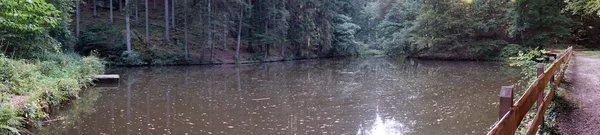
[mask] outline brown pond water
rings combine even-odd
[[[470,62],[426,61],[392,58],[357,58],[353,59],[329,59],[246,65],[236,68],[232,65],[214,66],[160,67],[116,68],[108,72],[122,75],[119,88],[93,88],[81,94],[82,98],[59,110],[56,116],[57,120],[49,122],[47,127],[36,134],[88,135],[109,134],[175,134],[179,135],[192,134],[273,135],[277,134],[288,135],[304,134],[361,135],[391,135],[414,134],[444,135],[449,134],[485,134],[498,117],[498,94],[501,86],[514,84],[519,80],[518,69],[507,67],[497,62]]]

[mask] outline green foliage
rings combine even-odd
[[[247,61],[256,61],[254,62],[259,61],[263,61],[264,59],[263,55],[265,55],[260,53],[256,53],[246,58]]]
[[[0,73],[0,82],[9,87],[11,94],[23,94],[29,91],[32,85],[33,87],[41,75],[39,72],[36,72],[37,67],[33,64],[26,63],[25,61],[18,61],[12,60],[1,56],[0,61],[0,71],[4,71]]]
[[[45,54],[37,60],[15,60],[4,57],[0,57],[0,70],[4,71],[0,73],[0,85],[2,89],[0,93],[3,97],[11,97],[14,95],[27,95],[30,99],[22,106],[26,124],[36,127],[41,127],[41,121],[49,116],[42,110],[51,106],[58,105],[66,100],[74,97],[78,97],[79,92],[91,83],[93,75],[103,74],[104,64],[101,60],[94,56],[82,57],[72,52],[62,54]],[[0,118],[0,125],[8,128],[0,128],[0,133],[5,133],[14,128],[22,130],[20,126],[23,119],[18,115],[8,112],[2,112]],[[8,99],[2,99],[0,103],[0,111],[12,110],[15,114],[20,114],[17,108],[7,108],[12,105],[4,105],[9,103]],[[14,123],[19,123],[16,127]],[[14,121],[19,119],[19,122]]]
[[[7,32],[12,32],[16,33],[25,32],[43,32],[49,28],[57,25],[57,21],[54,17],[58,16],[60,12],[55,9],[53,5],[47,3],[43,0],[29,0],[25,1],[17,0],[2,0],[0,3],[0,27],[3,28],[2,33]]]
[[[542,52],[545,50],[541,50],[538,48],[534,48],[536,49],[531,49],[526,52],[520,51],[519,52],[519,56],[515,57],[510,57],[509,59],[513,61],[509,64],[512,66],[520,66],[518,67],[529,65],[528,63],[535,63],[536,61],[540,61],[544,60],[544,55]]]
[[[377,11],[385,13],[384,18],[377,26],[380,35],[378,39],[382,49],[391,54],[400,53],[404,53],[418,57],[422,56],[466,58],[469,59],[483,59],[497,56],[498,48],[504,46],[508,43],[502,39],[498,32],[502,30],[502,26],[508,24],[505,12],[509,7],[501,1],[476,1],[472,3],[466,3],[446,0],[436,1],[406,0],[408,1],[391,1],[389,6],[383,6],[379,5]]]
[[[539,48],[534,48],[536,49],[531,49],[526,52],[520,51],[519,52],[517,57],[511,57],[508,59],[513,61],[509,64],[512,66],[522,66],[529,65],[526,63],[535,63],[536,61],[540,61],[544,60],[543,53],[544,50],[540,50]]]
[[[509,65],[512,66],[516,67],[520,67],[522,68],[521,73],[522,77],[520,81],[519,79],[519,84],[527,84],[524,86],[528,86],[536,79],[537,73],[536,65],[537,65],[539,61],[543,61],[544,59],[543,50],[540,50],[537,48],[533,49],[529,49],[525,52],[521,51],[519,51],[518,56],[514,57],[510,57],[508,60]]]
[[[144,58],[144,61],[153,65],[172,65],[180,63],[183,63],[183,58],[184,58],[183,54],[179,53],[171,52],[156,50],[150,50],[147,52],[149,58]]]
[[[146,63],[144,61],[143,63],[142,57],[140,53],[134,50],[130,51],[126,51],[122,52],[119,58],[121,59],[116,61],[117,62],[121,62],[123,63],[118,63],[118,65],[142,65]]]
[[[334,36],[333,49],[335,52],[335,54],[342,55],[356,55],[359,53],[359,49],[361,45],[358,41],[356,41],[355,35],[360,28],[359,26],[353,23],[351,23],[352,19],[352,18],[349,17],[341,14],[336,16],[334,20],[335,27],[334,28]]]
[[[565,10],[570,11],[574,14],[594,14],[598,16],[600,16],[600,1],[596,0],[566,0],[564,1],[568,4],[565,6]]]
[[[415,40],[415,36],[414,34],[418,25],[416,21],[417,17],[421,11],[421,0],[410,0],[400,3],[394,3],[385,16],[385,18],[377,27],[378,31],[383,34],[378,40],[378,41],[382,47],[381,48],[389,53],[403,53],[416,51]]]
[[[28,58],[32,58],[31,55],[41,52],[57,52],[60,46],[59,42],[52,38],[49,38],[48,31],[58,25],[58,18],[60,11],[56,10],[54,6],[42,0],[30,0],[26,1],[16,0],[0,0],[0,48],[3,48],[3,53],[11,57]]]
[[[63,50],[66,50],[71,49],[66,46],[73,43],[76,41],[75,37],[71,36],[71,31],[68,30],[70,22],[71,23],[72,22],[71,15],[72,12],[76,12],[74,10],[73,1],[71,0],[46,0],[46,2],[51,4],[60,12],[57,17],[57,25],[54,27],[50,29],[49,34],[50,36],[62,44]]]
[[[501,57],[506,58],[515,57],[519,55],[519,51],[520,53],[523,49],[524,48],[517,44],[509,44],[503,48],[500,54]]]
[[[521,43],[521,45],[529,47],[544,47],[552,44],[561,43],[565,40],[571,37],[571,30],[568,28],[572,25],[572,21],[566,16],[561,13],[564,6],[565,5],[563,1],[533,0],[517,0],[514,4],[515,7],[510,11],[510,15],[512,23],[508,29],[510,36],[517,38]]]
[[[1,103],[0,106],[0,134],[17,134],[19,133],[18,128],[20,128],[23,119],[19,114],[17,110],[14,106],[9,104]]]
[[[89,24],[83,29],[81,34],[75,47],[74,47],[76,51],[82,54],[87,55],[93,51],[97,51],[100,57],[107,57],[110,61],[116,57],[118,57],[126,50],[124,41],[123,36],[118,30],[111,26],[108,22],[104,21],[96,21]]]
[[[47,108],[47,105],[43,105],[36,101],[32,101],[29,103],[25,104],[23,108],[27,122],[28,125],[32,125],[33,127],[40,128],[42,127],[42,120],[47,117],[50,116],[41,110],[46,106]]]

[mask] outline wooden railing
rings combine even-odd
[[[555,90],[558,86],[570,62],[572,54],[572,47],[570,47],[563,52],[557,55],[558,58],[554,61],[550,67],[544,71],[543,68],[543,63],[540,67],[538,64],[538,75],[536,80],[531,84],[523,95],[519,99],[516,103],[512,104],[512,87],[503,87],[501,91],[500,116],[501,116],[499,120],[489,132],[488,135],[514,135],[521,122],[532,106],[537,102],[537,111],[534,118],[529,125],[527,135],[535,135],[538,130],[538,126],[543,122],[545,112],[551,100],[555,94]],[[547,95],[544,96],[544,91],[548,85],[551,81],[551,88]],[[557,76],[555,80],[555,75]]]

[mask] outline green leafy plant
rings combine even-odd
[[[19,134],[19,130],[21,123],[23,120],[23,118],[19,116],[19,114],[15,107],[9,104],[0,104],[0,134]]]
[[[522,53],[523,47],[519,46],[521,45],[515,44],[509,44],[503,48],[500,54],[501,57],[503,58],[507,58],[514,57],[518,56],[521,51]]]

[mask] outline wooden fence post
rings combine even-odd
[[[544,72],[544,64],[542,63],[538,63],[536,67],[537,69],[537,76],[538,78],[540,77],[544,77],[539,75],[542,75]],[[542,105],[543,101],[544,89],[541,89],[541,92],[539,93],[538,98],[536,102],[537,107],[540,107]]]
[[[502,119],[503,116],[510,111],[512,106],[513,106],[513,101],[514,95],[513,90],[513,86],[502,86],[500,94],[500,98],[499,115],[499,120]]]
[[[550,83],[553,85],[554,85],[555,77],[555,73],[557,72],[553,73],[552,74],[552,75]],[[549,60],[550,62],[554,63],[556,59],[554,58],[556,57],[550,57]]]

